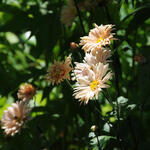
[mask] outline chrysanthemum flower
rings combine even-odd
[[[8,107],[8,109],[4,111],[4,113],[1,121],[2,129],[4,129],[5,134],[8,135],[14,136],[18,131],[19,133],[20,128],[24,125],[25,121],[27,121],[27,117],[29,113],[29,109],[26,104],[22,101],[14,103],[13,103],[11,107]]]
[[[80,76],[86,76],[88,74],[87,71],[88,69],[92,69],[93,65],[95,65],[99,63],[100,62],[105,64],[107,61],[107,60],[111,55],[111,50],[105,49],[101,49],[97,51],[96,54],[97,55],[92,55],[92,53],[86,53],[84,58],[83,63],[81,63],[75,62],[75,66],[76,64],[74,71],[73,69],[72,77],[73,75],[72,80],[74,80]]]
[[[100,49],[97,51],[96,52],[94,56],[92,53],[86,53],[84,58],[83,62],[89,64],[90,65],[94,64],[94,65],[100,62],[102,63],[106,63],[108,58],[111,56],[111,50],[107,49],[102,49],[104,48]]]
[[[110,32],[113,30],[113,25],[109,24],[111,25],[103,25],[97,26],[95,23],[95,28],[90,30],[89,35],[87,36],[81,37],[80,45],[83,45],[82,50],[83,48],[85,52],[89,52],[91,51],[94,55],[95,53],[95,52],[101,48],[106,45],[110,45],[111,44],[111,40],[112,40],[116,39],[112,36],[115,34]]]
[[[68,5],[63,6],[61,12],[61,21],[62,23],[67,25],[70,26],[74,20],[77,15],[76,6],[75,8],[74,1],[72,0],[70,0],[68,4]]]
[[[36,92],[36,89],[30,84],[26,83],[23,85],[21,85],[20,89],[18,91],[17,96],[18,94],[18,99],[23,100],[25,102],[27,102],[32,99]]]
[[[99,63],[97,64],[92,66],[92,70],[87,68],[86,72],[87,71],[85,76],[79,76],[77,79],[77,81],[76,86],[74,90],[74,94],[75,98],[80,100],[80,101],[85,103],[86,105],[90,99],[91,100],[94,96],[97,100],[98,99],[98,95],[100,91],[102,91],[103,88],[107,88],[110,86],[105,83],[110,79],[110,78],[112,74],[111,72],[108,72],[108,64],[104,65],[103,63]]]
[[[72,75],[71,73],[72,77],[72,80],[75,80],[81,76],[85,76],[84,77],[88,75],[88,69],[90,69],[90,65],[89,65],[85,63],[81,63],[75,62],[75,66],[76,65],[74,69]]]
[[[70,79],[70,76],[68,74],[71,70],[72,68],[70,67],[71,61],[71,56],[68,56],[66,60],[64,61],[66,62],[62,61],[63,62],[54,61],[54,63],[55,64],[51,65],[50,69],[47,74],[46,76],[47,80],[51,82],[53,86],[55,82],[57,84],[63,81],[65,79]]]

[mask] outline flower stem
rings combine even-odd
[[[109,99],[103,91],[102,92],[102,93],[107,100],[112,106],[114,109],[113,105],[114,106],[111,100],[110,101],[110,97]]]
[[[97,145],[99,150],[101,150],[100,143],[100,141],[99,141],[97,133],[95,132],[98,144]]]
[[[66,79],[66,81],[69,86],[72,91],[73,89],[73,88],[68,79]]]
[[[101,150],[100,143],[98,136],[98,131],[96,131],[94,132],[96,136],[98,149]],[[99,103],[98,99],[95,106],[95,110],[99,113],[98,114],[100,114],[101,117],[101,111],[99,109]],[[100,128],[99,125],[99,120],[97,124],[98,128]],[[98,115],[98,116],[99,116],[100,115]],[[97,120],[97,119],[96,118],[96,120]]]
[[[74,0],[75,5],[78,15],[80,22],[81,27],[84,34],[86,33],[84,28],[83,23],[81,16],[80,10],[77,3],[77,0]]]
[[[117,51],[115,51],[114,54],[114,61],[113,65],[115,73],[115,79],[116,89],[117,95],[116,99],[117,109],[116,107],[117,115],[117,121],[118,119],[117,128],[117,139],[119,146],[121,150],[124,150],[121,140],[120,133],[120,110],[119,105],[117,99],[118,96],[120,96],[119,80],[119,74],[121,74],[121,67],[119,59],[119,55]],[[109,21],[113,23],[114,23],[114,21],[111,17],[110,12],[109,14],[109,10],[106,3],[104,7],[105,7],[105,8],[108,20]],[[115,48],[113,49],[116,49],[116,47],[114,46]]]
[[[50,148],[50,144],[46,136],[43,131],[39,125],[37,125],[37,128],[40,134],[40,135],[45,142],[48,149],[49,146]]]

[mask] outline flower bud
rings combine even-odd
[[[78,44],[74,42],[70,42],[70,48],[73,50],[77,49],[79,46]]]
[[[141,54],[138,54],[134,56],[134,60],[139,63],[142,64],[146,62],[146,58]]]
[[[26,84],[22,85],[18,91],[17,96],[18,94],[18,99],[25,101],[23,102],[27,102],[31,99],[32,99],[36,92],[36,90],[31,84],[25,83]]]
[[[97,128],[96,125],[92,125],[91,127],[91,131],[94,132],[95,132]]]

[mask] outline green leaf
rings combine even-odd
[[[150,10],[150,4],[146,4],[138,8],[132,13],[123,20],[125,20],[131,16],[133,15],[133,18],[128,25],[127,31],[127,35],[132,32],[137,30],[138,27],[143,23],[144,23],[144,21],[148,19],[149,17],[150,19],[150,12],[149,14]]]
[[[97,137],[99,138],[95,137],[91,140],[91,145],[98,145],[98,141],[99,139],[100,146],[102,150],[106,147],[109,141],[113,139],[117,139],[114,137],[106,135],[101,135],[103,136],[99,136]]]
[[[131,104],[126,107],[130,110],[132,110],[136,108],[136,104]]]
[[[122,106],[126,105],[128,101],[128,99],[122,96],[121,96],[117,98],[118,104]]]
[[[31,26],[32,19],[29,16],[28,18],[28,13],[24,11],[13,6],[7,5],[1,5],[0,7],[0,11],[3,12],[5,12],[12,15],[12,17],[7,23],[0,27],[0,31],[5,32],[3,31],[7,31],[16,32],[22,30],[29,30]]]

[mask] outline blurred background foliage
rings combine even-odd
[[[100,0],[94,8],[87,10],[81,10],[80,13],[85,31],[84,34],[78,15],[70,27],[63,25],[60,20],[61,7],[68,2],[64,0],[2,0],[0,3],[0,108],[0,117],[2,117],[3,111],[13,102],[17,100],[17,90],[22,83],[28,82],[33,84],[37,88],[37,93],[31,102],[32,110],[32,118],[21,131],[21,132],[13,137],[6,137],[0,128],[0,149],[5,150],[95,150],[99,149],[106,150],[119,150],[120,145],[117,139],[117,135],[119,131],[122,146],[124,150],[148,150],[150,143],[150,132],[149,128],[150,120],[150,56],[150,5],[149,0]],[[50,65],[56,60],[63,60],[72,52],[73,61],[79,61],[78,53],[84,56],[83,50],[79,49],[73,50],[69,47],[71,41],[79,43],[81,36],[87,35],[90,29],[93,28],[93,23],[102,24],[115,24],[115,29],[117,41],[113,42],[112,47],[112,60],[111,65],[114,75],[110,83],[111,87],[103,92],[113,101],[114,105],[119,105],[120,111],[120,125],[119,130],[117,124],[117,117],[116,113],[102,94],[99,95],[99,103],[93,100],[86,105],[81,105],[78,101],[73,98],[71,90],[66,81],[58,85],[53,86],[45,81],[45,75]],[[90,129],[92,125],[96,125],[96,131]],[[76,2],[82,2],[85,0],[76,0]],[[97,112],[96,108],[100,109]]]

